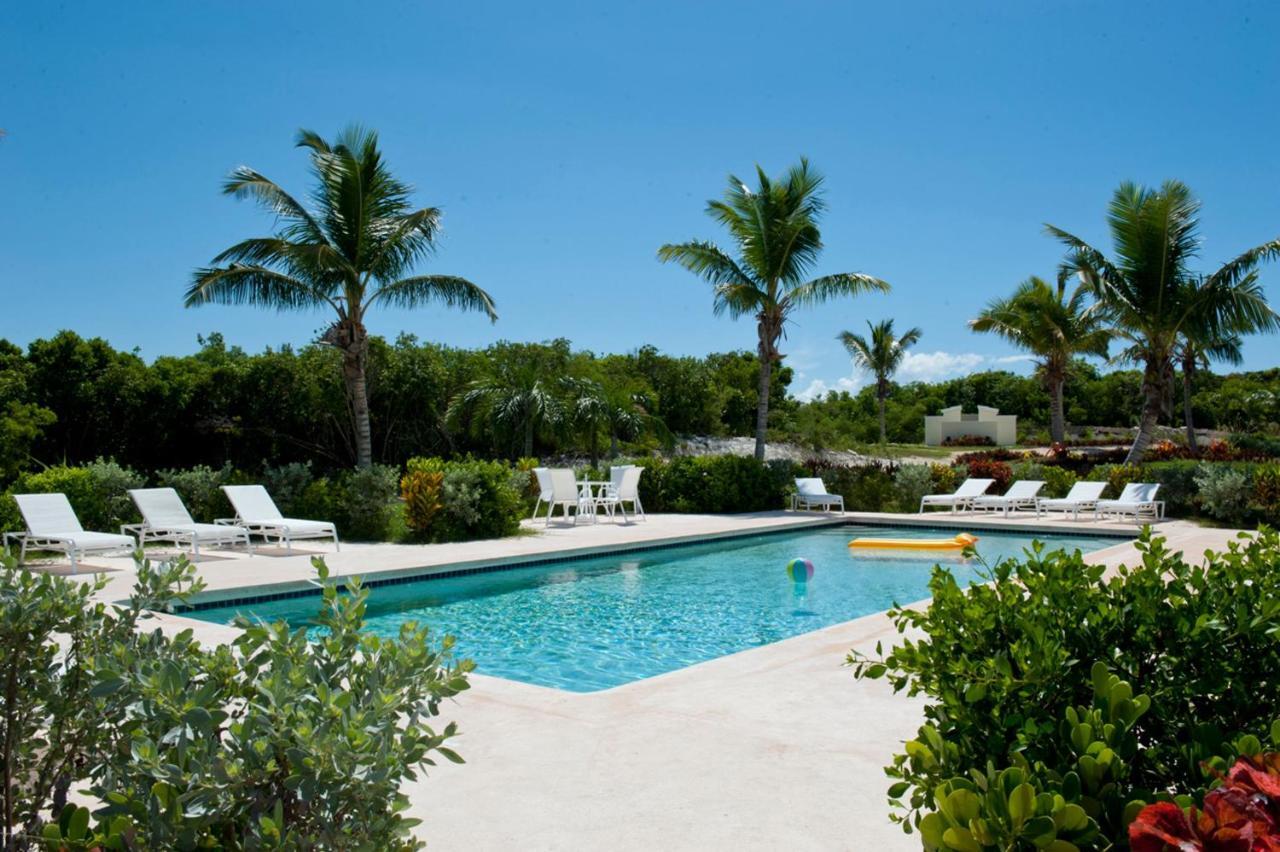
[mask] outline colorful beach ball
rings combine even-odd
[[[801,557],[797,557],[788,562],[786,566],[787,575],[793,582],[800,583],[805,583],[814,576],[814,566],[812,562],[806,558]]]

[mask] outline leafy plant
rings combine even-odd
[[[1236,525],[1243,520],[1252,495],[1248,475],[1242,470],[1221,465],[1202,464],[1195,476],[1195,483],[1198,489],[1201,505],[1206,513],[1215,518]]]
[[[220,486],[235,483],[236,473],[228,461],[219,470],[202,465],[183,470],[162,470],[155,473],[158,486],[173,488],[179,495],[195,519],[204,522],[212,522],[215,518],[232,516],[232,508]]]
[[[436,458],[415,458],[410,460],[405,481],[418,487],[415,497],[422,503],[409,511],[419,513],[413,520],[415,533],[429,541],[462,541],[513,535],[518,531],[523,509],[522,495],[517,486],[516,472],[522,480],[526,475],[501,462],[472,459],[446,461]],[[439,487],[433,498],[432,487]],[[434,501],[439,505],[430,512]]]
[[[919,465],[903,464],[894,475],[894,482],[897,488],[896,502],[900,511],[910,511],[919,506],[922,497],[928,494],[934,493],[934,474],[930,465]]]
[[[1154,801],[1158,792],[1186,785],[1198,766],[1222,754],[1232,739],[1267,726],[1280,698],[1280,684],[1253,675],[1280,665],[1280,578],[1273,566],[1280,557],[1280,536],[1266,528],[1193,566],[1147,532],[1137,542],[1141,563],[1104,576],[1104,568],[1086,564],[1080,554],[1033,547],[1021,561],[1006,560],[987,567],[983,583],[962,588],[946,568],[936,567],[930,586],[932,601],[925,611],[896,608],[890,612],[900,631],[913,633],[886,654],[850,656],[858,677],[887,677],[895,690],[927,697],[924,727],[888,767],[896,818],[912,829],[936,806],[934,791],[951,778],[1011,764],[1033,768],[1042,792],[1060,783],[1066,801],[1078,800],[1109,839],[1121,843],[1129,801]],[[1124,688],[1104,705],[1098,696],[1113,696],[1120,681],[1138,685],[1151,697],[1149,706]],[[1090,663],[1105,648],[1108,681],[1104,685]],[[1078,708],[1065,732],[1054,708]],[[1081,782],[1078,796],[1064,785],[1073,771]],[[1212,779],[1206,778],[1187,792],[1203,793]],[[1112,760],[1124,761],[1123,773],[1111,770]],[[1092,720],[1081,706],[1104,714]],[[1088,736],[1071,732],[1087,724]]]

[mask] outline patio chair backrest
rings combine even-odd
[[[1128,503],[1141,503],[1150,501],[1154,499],[1155,493],[1159,489],[1159,484],[1139,483],[1129,483],[1124,488],[1117,502]]]
[[[549,500],[552,495],[552,483],[549,469],[544,467],[538,467],[533,469],[539,488],[539,499],[543,501]]]
[[[44,493],[13,495],[29,531],[32,535],[83,532],[83,528],[64,493]]]
[[[957,497],[975,497],[984,494],[994,482],[994,478],[978,479],[971,478],[965,480],[953,494]]]
[[[280,520],[284,517],[263,485],[228,485],[222,487],[238,518],[242,520]]]
[[[622,469],[620,479],[614,492],[619,501],[632,501],[638,498],[638,484],[644,468],[636,466],[630,466]]]
[[[827,494],[824,482],[821,478],[796,478],[795,483],[798,493],[803,496],[823,496]]]
[[[569,501],[576,501],[578,497],[578,487],[573,470],[568,468],[557,468],[549,470],[551,485],[551,499],[556,502]]]
[[[160,529],[174,527],[189,527],[195,523],[176,491],[172,488],[149,488],[145,489],[134,489],[127,491],[148,525]]]
[[[623,480],[624,472],[629,469],[636,467],[635,465],[616,465],[610,467],[610,485],[613,491],[617,491],[620,487]]]
[[[1004,496],[1010,498],[1020,499],[1033,498],[1045,485],[1044,481],[1024,480],[1014,481]]]
[[[1065,499],[1080,502],[1096,501],[1100,498],[1107,485],[1107,482],[1079,481],[1072,485]]]

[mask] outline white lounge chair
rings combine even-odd
[[[1133,515],[1135,522],[1148,521],[1155,521],[1164,517],[1165,502],[1154,499],[1160,484],[1142,483],[1128,483],[1119,498],[1112,500],[1099,500],[1095,507],[1095,519],[1113,515],[1118,519],[1122,516]]]
[[[1036,504],[1036,496],[1046,483],[1042,481],[1018,480],[1013,483],[1004,495],[985,495],[974,498],[972,505],[973,509],[984,511],[1000,511],[1006,516],[1012,511],[1020,509],[1034,509]]]
[[[632,514],[645,519],[645,515],[639,494],[638,483],[645,468],[632,465],[611,467],[610,483],[605,487],[603,495],[596,498],[597,506],[603,506],[612,518],[615,509],[621,511],[624,520],[627,520],[626,503],[632,503]]]
[[[332,539],[336,550],[340,551],[340,543],[335,524],[321,521],[289,518],[284,517],[264,487],[260,485],[229,485],[221,487],[236,513],[233,519],[218,519],[219,524],[245,527],[253,534],[258,534],[268,541],[275,537],[277,543],[283,543],[291,555],[292,541],[310,539]]]
[[[845,511],[842,495],[837,495],[828,493],[823,480],[816,478],[795,478],[796,493],[792,497],[792,509],[797,510],[801,508],[808,509],[815,507],[821,507],[823,511],[830,511],[832,506],[838,506],[841,513]]]
[[[567,520],[571,506],[575,510],[573,518],[575,526],[580,516],[585,513],[593,514],[594,505],[592,497],[580,490],[572,469],[564,468],[549,469],[551,492],[546,501],[550,506],[544,524],[548,526],[556,507],[562,507],[564,516]]]
[[[13,494],[27,527],[27,531],[5,533],[6,546],[11,539],[20,543],[19,564],[23,564],[28,549],[62,552],[69,557],[72,573],[77,572],[79,558],[88,553],[128,550],[133,552],[138,546],[136,540],[128,535],[85,531],[65,495],[61,493]]]
[[[542,503],[550,501],[553,492],[550,474],[550,469],[543,467],[538,467],[533,469],[539,488],[539,496],[535,505],[531,519],[532,520],[536,519]]]
[[[1039,498],[1036,502],[1036,517],[1054,511],[1071,512],[1073,520],[1078,520],[1080,512],[1094,510],[1106,486],[1105,482],[1080,481],[1073,484],[1067,495],[1062,498]]]
[[[976,498],[984,494],[995,480],[988,478],[970,479],[965,480],[952,494],[945,494],[925,495],[921,500],[919,512],[923,513],[928,506],[941,506],[949,508],[953,513],[970,508]]]
[[[185,545],[191,548],[193,555],[199,556],[201,545],[225,545],[244,544],[251,557],[253,552],[248,528],[235,525],[199,523],[194,521],[174,488],[148,488],[127,491],[144,518],[142,524],[121,526],[122,532],[132,532],[137,537],[141,546],[150,541],[171,542],[180,548]]]

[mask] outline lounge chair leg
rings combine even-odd
[[[68,551],[69,561],[70,559],[71,572],[73,575],[77,574],[77,566],[76,553],[74,548]]]

